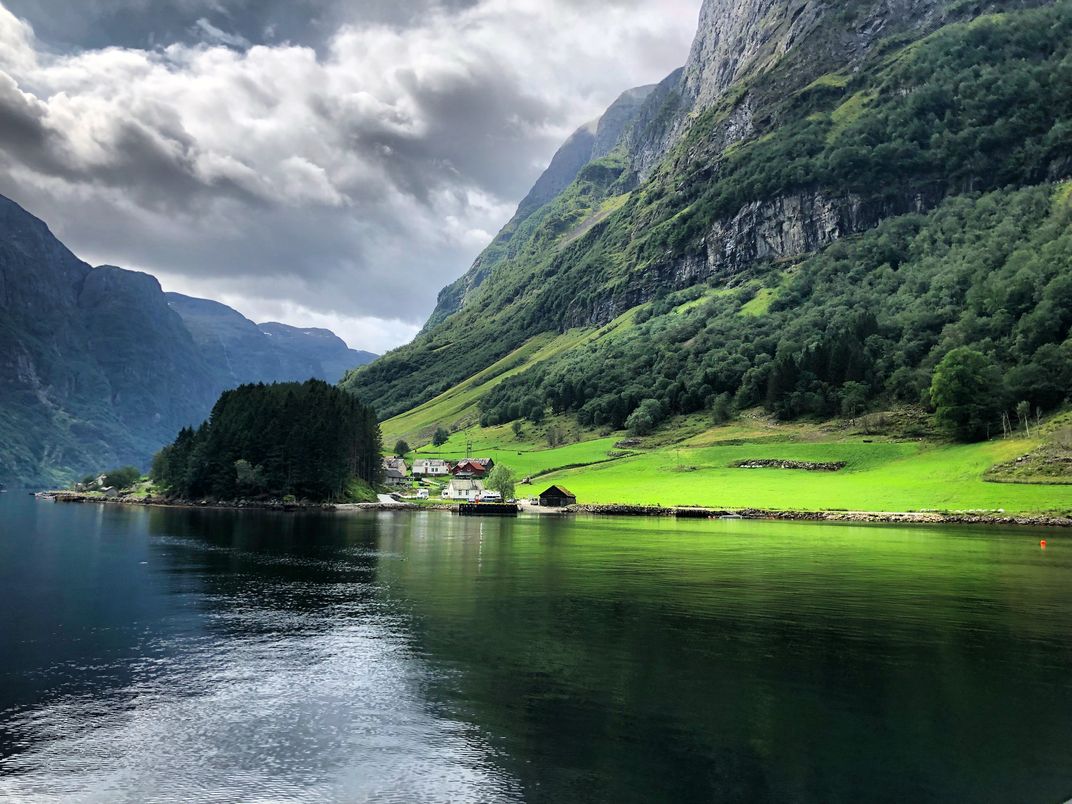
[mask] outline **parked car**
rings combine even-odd
[[[477,499],[478,502],[495,503],[501,503],[503,500],[501,493],[492,491],[484,491]]]

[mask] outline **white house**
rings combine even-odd
[[[434,459],[416,459],[413,464],[413,472],[414,476],[447,476],[450,472],[450,466],[446,461]]]
[[[456,478],[451,480],[449,484],[442,490],[442,497],[449,500],[454,500],[472,502],[476,501],[485,491],[483,483],[478,480]]]

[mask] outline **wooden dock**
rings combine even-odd
[[[520,507],[515,504],[485,503],[464,503],[458,506],[458,513],[462,516],[484,516],[507,517],[516,517],[519,513]]]

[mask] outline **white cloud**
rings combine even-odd
[[[434,5],[409,26],[354,21],[340,26],[321,49],[289,44],[252,46],[200,16],[196,22],[204,40],[148,50],[115,47],[64,54],[51,53],[0,2],[0,190],[45,218],[80,256],[181,279],[185,292],[209,296],[218,290],[244,312],[274,304],[287,324],[337,321],[355,347],[382,349],[412,335],[430,311],[438,290],[462,273],[514,208],[565,136],[631,86],[656,81],[685,60],[700,0],[478,0],[459,9]],[[373,334],[378,321],[388,334]]]

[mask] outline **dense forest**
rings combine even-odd
[[[986,357],[986,365],[1000,370],[989,387],[988,409],[993,433],[1001,433],[1001,413],[1023,401],[1049,412],[1063,403],[1072,386],[1072,208],[1068,185],[1043,187],[953,198],[932,213],[901,216],[858,238],[842,241],[793,267],[771,267],[761,278],[734,289],[698,287],[666,296],[638,310],[632,326],[504,381],[482,401],[482,422],[486,425],[542,416],[546,403],[556,412],[575,414],[582,424],[621,428],[641,405],[648,420],[709,409],[713,415],[761,404],[782,418],[851,414],[876,397],[914,404],[931,404],[932,374],[942,355],[968,345]]]
[[[1002,413],[1026,401],[1035,410],[1060,406],[1072,383],[1072,276],[1067,179],[1072,170],[1072,8],[1063,3],[955,22],[921,37],[890,36],[854,69],[830,69],[830,60],[799,44],[775,67],[739,83],[719,104],[697,115],[682,140],[649,177],[637,176],[624,149],[583,169],[570,187],[539,211],[507,227],[478,264],[484,277],[464,306],[405,347],[348,378],[394,414],[432,397],[507,354],[537,333],[605,324],[631,310],[631,325],[512,378],[482,399],[482,420],[488,425],[553,411],[573,414],[584,424],[623,427],[633,413],[645,420],[708,409],[716,418],[735,407],[763,404],[780,417],[823,416],[900,402],[932,404],[933,370],[951,350],[964,346],[982,355],[1001,380],[986,407],[999,433]],[[748,247],[779,231],[801,232],[805,248],[764,257]],[[725,131],[747,110],[753,135],[725,147]],[[829,243],[813,233],[826,227],[839,230]],[[948,13],[973,15],[967,4],[953,4]]]
[[[184,498],[213,498],[227,500],[262,497],[281,499],[289,496],[314,501],[343,500],[353,480],[377,483],[381,472],[381,435],[375,412],[353,397],[321,381],[311,380],[302,384],[248,385],[223,393],[207,421],[197,429],[183,428],[174,443],[160,451],[153,460],[152,480],[171,494]]]

